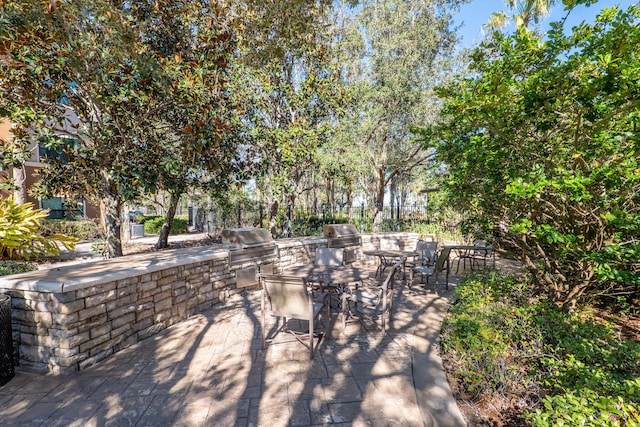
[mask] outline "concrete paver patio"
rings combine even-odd
[[[464,426],[465,422],[450,392],[438,353],[437,343],[441,322],[450,302],[451,291],[401,286],[395,300],[392,326],[387,334],[383,334],[375,323],[367,322],[352,322],[342,331],[340,319],[332,318],[330,336],[322,343],[313,360],[308,360],[308,350],[289,334],[275,332],[275,320],[269,328],[270,343],[262,350],[260,335],[260,291],[254,291],[231,296],[227,301],[164,330],[88,369],[66,376],[57,377],[19,371],[14,379],[0,389],[0,417],[3,425],[38,426],[335,426]]]

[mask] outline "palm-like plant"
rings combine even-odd
[[[505,0],[506,7],[513,13],[513,19],[517,29],[526,28],[533,23],[537,23],[540,18],[548,15],[551,7],[555,4],[555,0]],[[492,29],[502,29],[509,23],[510,19],[509,15],[503,11],[498,11],[491,15],[485,27]]]
[[[47,210],[35,209],[31,203],[20,204],[10,197],[5,199],[0,197],[0,259],[23,259],[28,260],[34,257],[46,255],[57,255],[61,250],[60,245],[69,251],[75,249],[76,238],[59,234],[44,236],[40,233],[40,223],[47,215]]]

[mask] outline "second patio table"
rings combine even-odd
[[[420,255],[417,251],[408,250],[389,250],[377,249],[375,250],[369,250],[363,251],[363,254],[369,256],[374,256],[380,259],[376,275],[378,276],[382,274],[387,267],[391,267],[399,261],[402,261],[403,267],[407,258],[414,258]]]
[[[324,285],[339,285],[357,282],[361,282],[366,278],[368,273],[366,270],[356,267],[341,266],[309,265],[303,265],[301,266],[294,266],[283,269],[282,274],[301,277],[310,282],[320,283]]]

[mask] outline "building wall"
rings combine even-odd
[[[36,207],[41,208],[40,201],[29,195],[29,190],[39,179],[39,171],[42,166],[40,162],[37,143],[33,142],[29,147],[31,157],[25,162],[25,166],[27,195],[27,202],[31,203]],[[11,128],[11,123],[9,120],[0,118],[0,141],[5,141],[10,140],[12,136],[10,132]],[[85,199],[85,214],[88,219],[99,219],[101,214],[99,207],[95,206],[90,202]],[[13,171],[11,169],[3,171],[0,171],[0,175],[7,177],[12,177]],[[0,190],[1,197],[8,197],[12,195],[12,191]]]

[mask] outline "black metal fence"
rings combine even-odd
[[[211,230],[219,228],[242,227],[258,227],[270,229],[275,238],[286,237],[322,235],[322,228],[324,224],[345,223],[350,223],[355,225],[361,233],[374,231],[374,210],[364,205],[355,205],[351,206],[341,205],[331,206],[323,205],[315,209],[293,209],[289,206],[274,210],[267,209],[263,204],[236,206],[234,211],[220,212],[200,212],[195,219],[191,208],[189,221],[198,229]],[[443,218],[437,216],[426,206],[422,204],[413,204],[401,206],[385,207],[378,219],[383,232],[413,230],[418,224],[439,224],[445,228],[451,228],[456,226],[446,224]]]

